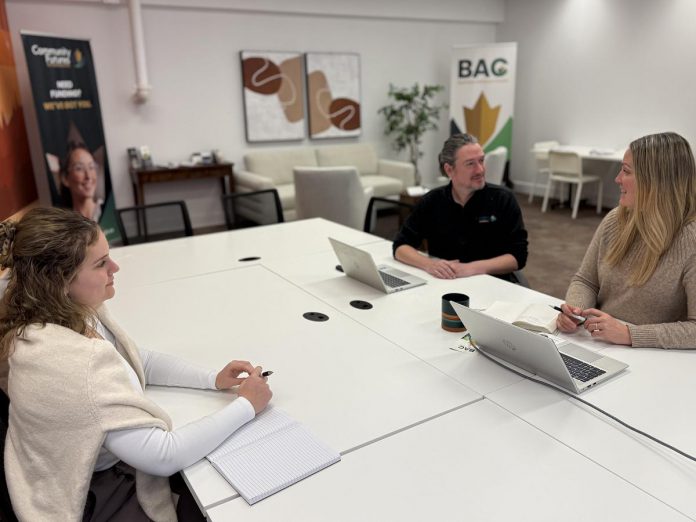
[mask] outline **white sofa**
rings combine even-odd
[[[373,195],[380,197],[395,196],[415,183],[415,170],[411,163],[398,161],[378,159],[372,144],[359,143],[355,144],[258,150],[247,153],[244,157],[245,170],[234,170],[236,191],[244,192],[274,188],[278,190],[286,222],[296,218],[295,205],[295,191],[293,179],[293,167],[321,167],[352,166],[358,170],[362,184],[373,189]]]

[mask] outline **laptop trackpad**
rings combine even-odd
[[[588,363],[592,363],[592,362],[603,358],[603,355],[596,353],[592,351],[571,343],[563,345],[560,349],[560,351],[570,356],[581,360]]]

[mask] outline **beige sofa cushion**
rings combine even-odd
[[[404,188],[400,180],[386,176],[374,175],[360,176],[362,185],[365,187],[372,187],[374,192],[373,195],[376,197],[385,197],[394,195],[400,193]]]
[[[355,144],[326,146],[316,146],[316,153],[318,166],[326,167],[339,166],[353,166],[357,168],[358,172],[361,176],[377,174],[378,168],[378,159],[375,150],[371,144],[361,143]]]
[[[269,149],[256,151],[247,153],[244,157],[245,166],[247,171],[266,176],[272,179],[275,185],[290,184],[294,183],[293,176],[293,168],[296,166],[317,166],[317,159],[313,148],[305,147],[293,147],[285,149]]]
[[[278,185],[275,187],[278,192],[282,207],[284,210],[295,209],[295,186],[293,182],[289,184]]]

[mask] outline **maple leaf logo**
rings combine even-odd
[[[495,130],[501,106],[491,107],[484,93],[482,91],[476,103],[473,108],[463,107],[465,124],[467,133],[477,137],[482,146],[491,138]]]

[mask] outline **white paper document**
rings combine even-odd
[[[421,186],[410,186],[406,188],[406,190],[408,195],[414,197],[421,196],[425,195],[428,191],[429,189],[425,187]]]
[[[270,407],[247,424],[238,430],[210,454],[206,457],[218,471],[250,505],[263,499],[311,475],[340,460],[340,454],[327,446],[313,435],[302,425],[280,410]]]

